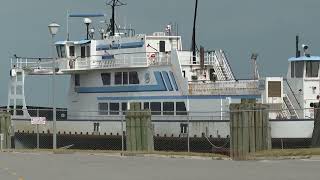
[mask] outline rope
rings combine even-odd
[[[212,146],[215,148],[219,149],[223,148],[230,142],[230,138],[228,138],[227,142],[221,146],[217,146],[212,143],[206,135],[205,137],[207,140],[211,145]]]

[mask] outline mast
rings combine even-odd
[[[110,36],[114,36],[115,34],[115,25],[116,27],[115,20],[115,7],[120,6],[126,5],[126,4],[121,2],[118,0],[111,0],[106,4],[110,6],[111,6],[112,10],[112,16],[110,20],[111,26],[111,31]]]
[[[192,41],[192,45],[193,59],[192,57],[193,61],[193,64],[196,64],[196,28],[197,12],[198,4],[198,0],[196,0],[195,8],[194,17],[193,28]]]

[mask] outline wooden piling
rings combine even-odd
[[[127,132],[127,150],[130,151],[153,151],[154,147],[153,140],[153,132],[151,120],[151,114],[150,110],[141,110],[141,106],[137,103],[133,103],[129,105],[131,107],[126,116]]]
[[[249,159],[249,153],[263,150],[267,150],[271,148],[271,144],[270,127],[268,116],[267,105],[258,104],[253,100],[242,100],[240,104],[230,104],[230,138],[231,136],[230,144],[230,154],[233,160],[245,160]]]
[[[11,137],[13,132],[10,131],[12,131],[11,126],[11,117],[10,113],[2,112],[0,112],[0,134],[3,134],[3,141],[2,148],[5,149],[10,149],[11,147]]]

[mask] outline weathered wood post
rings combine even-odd
[[[320,106],[320,103],[316,103],[312,104],[314,105],[314,127],[312,137],[311,146],[314,148],[319,148],[320,146],[320,108],[319,110]]]
[[[271,149],[271,145],[270,126],[268,116],[268,105],[257,104],[254,100],[242,100],[240,104],[230,104],[230,138],[231,136],[230,145],[230,154],[232,159],[237,160],[246,160],[250,158],[248,153],[253,153],[257,151]]]
[[[6,149],[10,149],[11,147],[11,136],[12,132],[11,125],[11,117],[10,113],[2,112],[0,112],[0,134],[2,134],[0,138],[1,138],[0,140],[1,146],[1,150]]]
[[[130,105],[130,109],[127,113],[126,117],[127,143],[127,150],[130,151],[137,151],[150,152],[154,150],[153,135],[153,130],[151,120],[151,114],[150,110],[141,110],[140,104],[138,103],[133,103],[131,104]]]

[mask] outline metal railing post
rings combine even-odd
[[[121,157],[123,155],[124,151],[124,130],[123,127],[124,129],[123,121],[124,117],[124,113],[122,110],[121,121]]]
[[[188,110],[187,115],[187,148],[188,154],[190,151],[190,116],[189,118],[190,114]]]
[[[37,149],[39,149],[39,124],[36,125],[37,137]],[[39,117],[39,109],[37,109],[37,117]]]

